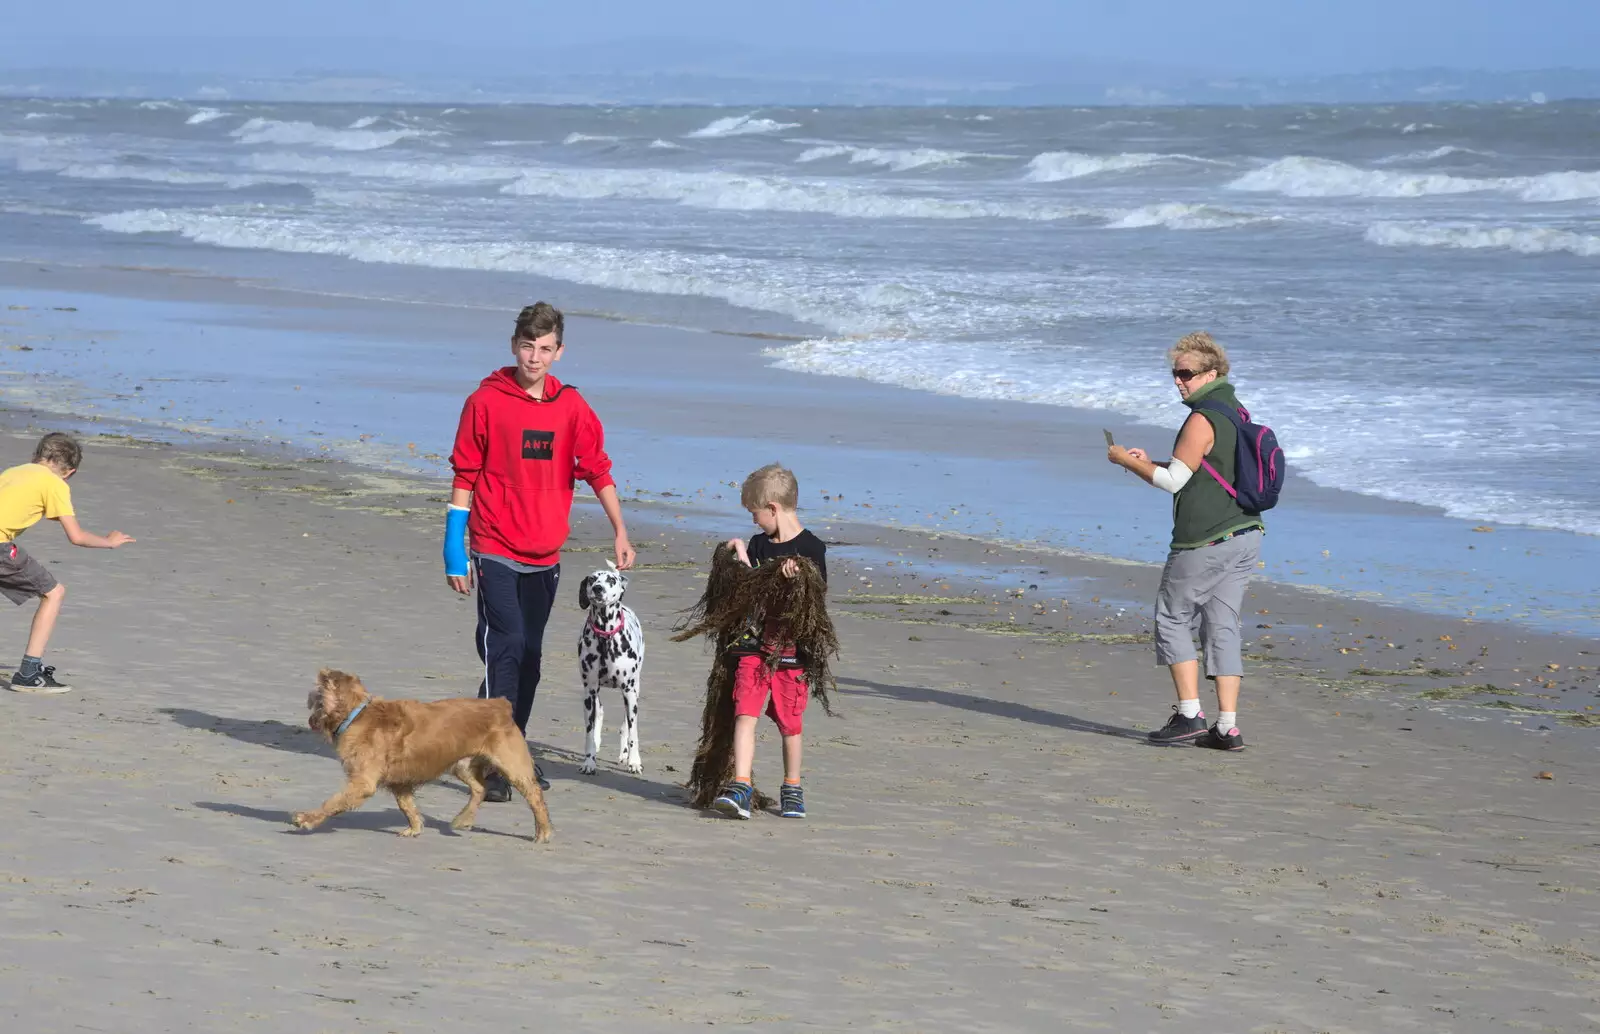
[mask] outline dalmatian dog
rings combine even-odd
[[[641,624],[633,611],[621,603],[627,587],[627,578],[608,560],[608,569],[594,572],[582,580],[579,591],[579,605],[588,611],[579,640],[579,669],[585,689],[586,755],[580,770],[584,774],[595,774],[601,742],[604,710],[600,698],[602,688],[618,688],[623,694],[624,714],[618,761],[635,774],[642,773],[638,729],[638,700],[645,647]]]

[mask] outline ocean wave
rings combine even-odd
[[[1453,145],[1446,145],[1427,151],[1417,151],[1394,155],[1376,160],[1375,164],[1388,165],[1424,164],[1459,155],[1466,155],[1484,157],[1496,157],[1495,152],[1484,151]]]
[[[1111,221],[1108,228],[1129,229],[1155,227],[1184,230],[1226,229],[1263,222],[1275,221],[1280,217],[1239,212],[1210,205],[1189,203],[1165,203],[1145,206],[1127,213]]]
[[[295,175],[344,176],[420,184],[462,184],[507,182],[521,175],[517,167],[465,162],[445,163],[396,159],[387,161],[338,155],[312,155],[265,153],[249,155],[243,164],[260,171]]]
[[[213,108],[201,108],[189,116],[184,122],[188,125],[200,125],[227,117],[229,114]]]
[[[191,186],[213,185],[234,189],[241,189],[274,181],[259,177],[221,173],[199,172],[154,164],[134,164],[123,162],[77,162],[28,157],[17,158],[17,170],[24,172],[51,172],[68,179],[97,180],[125,180]]]
[[[1551,228],[1485,227],[1440,225],[1421,223],[1379,222],[1368,227],[1364,236],[1368,242],[1387,247],[1436,247],[1473,250],[1507,250],[1529,255],[1566,253],[1581,257],[1600,257],[1600,237]]]
[[[364,203],[355,207],[339,204],[326,213],[275,216],[259,206],[133,210],[83,218],[85,224],[121,234],[166,233],[216,247],[339,256],[361,262],[526,274],[610,289],[708,299],[805,321],[838,335],[910,335],[970,326],[997,333],[1021,332],[1059,319],[1063,310],[1090,320],[1176,314],[1170,291],[1150,291],[1130,300],[1120,283],[1093,273],[981,274],[962,269],[917,271],[891,281],[860,271],[853,264],[798,266],[786,259],[739,256],[715,251],[629,248],[527,239],[514,231],[497,240],[472,240],[445,228],[405,230],[394,219],[373,219]],[[342,194],[318,194],[339,201]]]
[[[24,121],[51,119],[59,119],[72,117],[62,113],[50,112],[29,112],[23,115]]]
[[[571,132],[562,141],[563,145],[572,145],[587,142],[603,142],[610,143],[619,142],[622,138],[612,135],[595,135],[578,132]]]
[[[1322,485],[1375,497],[1442,508],[1448,516],[1598,534],[1600,525],[1592,506],[1527,492],[1503,490],[1459,471],[1480,471],[1485,462],[1514,463],[1530,449],[1547,447],[1545,439],[1533,443],[1506,422],[1503,400],[1451,389],[1414,389],[1403,396],[1380,390],[1353,407],[1344,381],[1321,391],[1273,383],[1268,372],[1259,380],[1241,376],[1241,395],[1264,400],[1259,415],[1270,421],[1292,456],[1294,473]],[[1041,349],[1028,342],[962,342],[865,337],[850,339],[818,339],[768,348],[764,353],[775,368],[818,375],[847,377],[950,396],[1011,401],[1113,412],[1156,426],[1175,425],[1180,418],[1168,388],[1114,356],[1096,355],[1086,347]],[[1594,438],[1593,421],[1583,403],[1569,401],[1544,412],[1555,440]],[[1488,441],[1468,433],[1452,439],[1426,432],[1438,413],[1458,414],[1461,423],[1507,429]],[[1395,455],[1394,442],[1418,442],[1418,453]],[[1339,442],[1337,449],[1305,444]]]
[[[1041,153],[1030,160],[1023,178],[1032,182],[1056,182],[1110,172],[1119,172],[1145,168],[1168,163],[1192,163],[1213,164],[1207,160],[1180,154],[1126,153],[1111,155],[1096,155],[1067,151]]]
[[[718,119],[699,129],[686,134],[691,138],[718,138],[743,135],[772,133],[799,127],[800,123],[782,123],[750,114],[741,116],[732,116]]]
[[[876,191],[856,184],[746,175],[723,172],[691,172],[657,169],[590,169],[543,167],[523,171],[519,178],[502,188],[506,194],[588,200],[615,198],[668,201],[695,208],[734,211],[764,211],[823,214],[847,218],[891,219],[974,219],[983,218],[1052,221],[1101,216],[1096,210],[1046,203],[989,201]]]
[[[652,149],[665,150],[685,150],[684,146],[659,138],[651,141],[648,147]]]
[[[231,214],[219,211],[140,209],[84,218],[84,223],[121,234],[171,233],[198,243],[224,248],[338,256],[365,263],[408,265],[446,269],[519,273],[606,288],[662,295],[702,297],[824,325],[838,333],[863,333],[883,317],[862,316],[884,301],[867,286],[855,291],[831,283],[812,300],[781,264],[660,249],[623,249],[562,242],[515,241],[467,243],[365,229],[335,229],[304,219]]]
[[[244,144],[304,145],[351,151],[373,150],[389,146],[402,140],[431,135],[428,131],[409,129],[382,130],[362,129],[331,129],[308,122],[252,118],[229,134]]]
[[[1532,176],[1492,178],[1468,178],[1439,173],[1408,173],[1366,169],[1329,159],[1292,155],[1250,172],[1228,184],[1228,189],[1247,192],[1265,192],[1305,198],[1340,197],[1402,198],[1482,192],[1502,192],[1530,202],[1557,202],[1600,197],[1600,172],[1561,171]]]
[[[847,156],[851,164],[870,164],[897,171],[904,171],[929,166],[954,165],[971,158],[996,157],[976,153],[929,148],[903,149],[864,147],[836,144],[812,146],[795,159],[797,163],[809,163]]]

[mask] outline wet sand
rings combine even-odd
[[[642,561],[629,595],[650,636],[642,714],[644,776],[615,767],[613,727],[600,775],[580,777],[582,714],[574,647],[581,618],[570,579],[600,564],[607,539],[596,509],[581,506],[568,582],[546,641],[546,675],[529,731],[550,775],[555,842],[536,848],[525,808],[486,805],[478,831],[454,836],[444,826],[464,792],[447,779],[418,793],[429,831],[407,841],[398,809],[382,798],[310,835],[289,830],[288,813],[322,801],[341,780],[329,748],[304,728],[303,699],[319,666],[347,667],[383,696],[432,698],[473,693],[472,607],[443,588],[437,553],[441,485],[290,456],[93,438],[74,495],[85,526],[139,536],[119,552],[74,550],[48,525],[23,540],[70,588],[50,659],[78,689],[55,699],[5,693],[0,757],[0,1018],[15,1031],[536,1029],[659,1030],[737,1024],[767,1029],[1224,1031],[1570,1031],[1600,1028],[1599,730],[1584,727],[1594,695],[1593,644],[1258,585],[1252,672],[1240,721],[1252,746],[1241,755],[1146,747],[1142,731],[1163,720],[1171,697],[1131,603],[1150,599],[1152,569],[834,523],[834,602],[842,637],[840,718],[807,714],[808,821],[709,819],[682,804],[708,661],[699,646],[667,641],[674,616],[696,596],[711,530],[676,498],[629,503]],[[38,427],[14,412],[4,454],[24,458]],[[765,729],[757,763],[770,782],[779,760]],[[18,610],[5,627],[19,648],[29,612]],[[1449,699],[1477,684],[1518,691]]]

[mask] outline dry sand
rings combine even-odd
[[[808,715],[808,820],[721,821],[685,809],[683,791],[708,664],[699,646],[667,641],[674,614],[696,596],[705,537],[637,523],[643,563],[629,593],[651,642],[641,709],[645,774],[577,775],[582,735],[574,576],[600,564],[603,524],[585,509],[546,643],[546,676],[530,729],[552,782],[553,844],[536,848],[522,806],[485,806],[478,831],[453,836],[445,825],[464,791],[446,780],[418,794],[429,832],[409,841],[392,800],[380,799],[310,835],[289,830],[287,814],[323,800],[341,780],[330,749],[304,729],[303,699],[318,666],[347,667],[383,696],[433,698],[475,692],[471,605],[444,589],[437,559],[439,489],[329,465],[94,440],[73,491],[86,526],[132,532],[140,542],[115,553],[72,549],[47,525],[24,540],[71,589],[50,659],[78,689],[54,699],[0,693],[0,1028],[8,1031],[209,1031],[660,1030],[734,1024],[777,1030],[1567,1031],[1600,1029],[1599,731],[1418,695],[1423,686],[1472,685],[1469,677],[1352,676],[1384,647],[1354,623],[1409,637],[1396,672],[1480,653],[1512,679],[1557,650],[1568,693],[1592,693],[1588,643],[1538,640],[1495,626],[1460,627],[1262,587],[1263,611],[1298,606],[1297,625],[1326,625],[1247,683],[1244,754],[1146,747],[1142,731],[1163,720],[1171,691],[1136,635],[1141,617],[1034,615],[1030,606],[893,600],[931,580],[840,563],[834,587],[887,597],[866,605],[838,601],[842,718]],[[874,545],[891,553],[966,548],[966,561],[1066,563],[893,537]],[[772,781],[777,744],[765,730],[757,762]],[[21,648],[28,610],[10,617],[7,649]],[[25,454],[32,433],[0,437],[7,456]],[[1145,592],[1149,569],[1127,567],[1130,596]]]

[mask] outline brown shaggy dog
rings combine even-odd
[[[470,789],[470,799],[451,824],[457,831],[471,828],[485,792],[482,778],[489,766],[499,770],[527,801],[535,817],[535,842],[549,841],[552,830],[543,794],[534,777],[534,765],[525,739],[514,723],[510,703],[507,699],[449,699],[431,702],[380,699],[369,694],[358,677],[343,672],[323,669],[307,701],[310,729],[322,733],[335,747],[347,774],[346,786],[315,811],[296,813],[291,821],[299,828],[312,830],[330,817],[360,806],[381,787],[389,789],[410,824],[401,836],[416,836],[423,828],[413,795],[415,787],[450,771]],[[341,734],[338,729],[358,707],[360,711]]]

